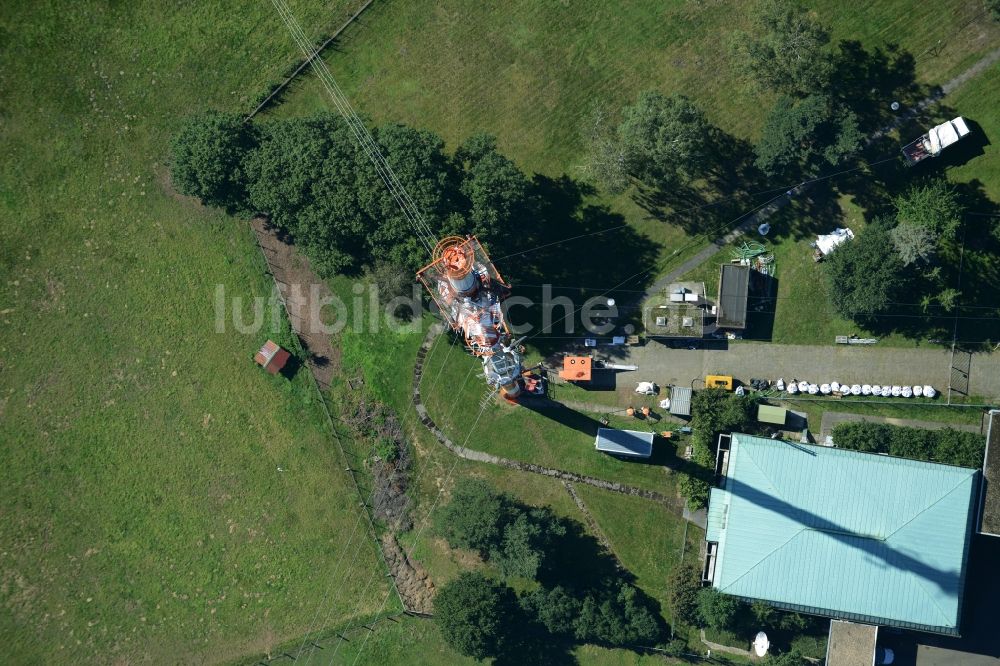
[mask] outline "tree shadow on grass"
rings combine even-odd
[[[858,40],[844,40],[839,43],[839,49],[834,61],[833,90],[842,103],[855,113],[863,130],[870,132],[891,122],[897,114],[890,109],[893,102],[899,102],[903,110],[914,108],[917,103],[936,92],[935,87],[917,82],[913,55],[892,43],[868,51]]]
[[[620,567],[617,561],[595,537],[587,533],[584,525],[577,520],[561,517],[556,519],[564,534],[551,543],[537,576],[537,581],[545,590],[561,586],[570,596],[582,601],[589,596],[599,599],[615,598],[622,583],[633,585],[635,578],[630,572]],[[582,643],[571,636],[552,634],[523,608],[514,611],[514,616],[507,621],[516,627],[504,653],[496,657],[494,663],[516,666],[523,664],[577,664],[573,649]],[[659,603],[635,587],[636,603],[648,610],[656,622],[660,637],[668,632]],[[606,643],[606,647],[624,647]]]
[[[635,576],[624,569],[619,569],[615,558],[591,535],[586,532],[583,523],[563,517],[560,522],[566,533],[554,543],[546,559],[545,566],[539,571],[538,581],[543,587],[550,588],[561,586],[576,595],[600,589],[610,580],[630,582],[634,582]]]
[[[545,356],[564,346],[568,338],[588,336],[580,315],[589,298],[611,298],[624,302],[631,290],[642,289],[652,278],[650,269],[655,262],[660,247],[625,224],[624,218],[607,207],[589,202],[596,190],[565,175],[556,179],[536,174],[533,181],[531,195],[533,220],[525,226],[510,254],[492,257],[502,274],[508,276],[517,295],[531,299],[532,305],[512,307],[510,320],[513,325],[526,325],[529,344]],[[551,284],[548,294],[562,301],[551,307],[549,318],[544,318],[543,287]]]
[[[990,216],[1000,214],[1000,206],[989,199],[981,181],[975,180],[968,183],[952,184],[966,213],[956,239],[942,243],[934,263],[924,265],[913,265],[907,269],[908,279],[898,288],[890,313],[858,321],[877,335],[898,334],[913,340],[930,340],[949,345],[953,337],[970,350],[981,349],[1000,341],[1000,309],[996,297],[1000,284],[1000,235],[997,231],[1000,219]],[[936,300],[945,289],[958,289],[957,305],[950,310]]]
[[[659,183],[638,183],[633,196],[635,203],[648,213],[652,219],[675,225],[689,235],[704,234],[723,225],[729,220],[757,204],[752,193],[766,188],[767,184],[763,173],[754,166],[754,150],[750,143],[714,128],[710,139],[706,158],[699,166],[700,173],[689,181],[676,180]]]

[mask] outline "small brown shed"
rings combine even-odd
[[[277,374],[285,365],[291,356],[290,353],[271,340],[268,340],[257,353],[254,358],[256,363],[272,374]]]

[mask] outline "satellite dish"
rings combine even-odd
[[[761,236],[765,236],[769,233],[770,229],[770,224],[765,222],[758,226],[758,232]]]
[[[754,651],[758,657],[762,657],[766,655],[770,645],[769,639],[763,630],[756,635],[753,645]]]
[[[900,103],[897,101],[893,101],[890,106],[891,110],[895,112],[899,110],[900,108]]]
[[[616,301],[612,298],[608,298],[607,301],[607,307],[611,307],[615,306]]]

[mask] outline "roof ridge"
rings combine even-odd
[[[728,588],[733,586],[777,552],[785,547],[792,541],[808,529],[809,528],[801,527],[798,531],[793,534],[785,541],[778,545],[759,560],[751,567],[745,570],[740,576],[729,583],[726,587]]]
[[[964,476],[951,488],[942,494],[935,500],[914,514],[907,520],[901,524],[894,530],[886,535],[882,540],[888,542],[894,536],[915,520],[934,507],[957,490],[961,486],[967,482],[970,476],[975,474],[977,470],[971,470],[971,474]]]
[[[934,597],[926,588],[923,581],[921,580],[921,576],[917,575],[912,572],[908,572],[908,578],[915,581],[917,586],[923,593],[926,599],[930,601],[933,606],[938,612],[940,617],[943,621],[941,626],[949,626],[954,620],[948,617],[945,611],[940,606]]]
[[[782,494],[781,490],[771,477],[766,473],[762,467],[756,460],[752,454],[752,448],[748,446],[742,453],[745,458],[750,461],[753,465],[767,481],[775,492],[776,496],[782,500],[788,502],[787,498]],[[738,439],[736,444],[740,443]]]

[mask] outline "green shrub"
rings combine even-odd
[[[836,447],[868,452],[884,453],[894,456],[974,468],[981,467],[984,455],[985,442],[983,437],[976,433],[956,430],[949,428],[934,430],[860,421],[839,424],[831,431]]]
[[[174,186],[183,194],[197,197],[207,205],[221,207],[232,210],[245,208],[246,201],[247,179],[244,163],[257,144],[257,133],[253,126],[244,122],[242,116],[211,111],[188,118],[180,130],[172,139],[171,175]]]
[[[465,572],[442,587],[435,597],[435,619],[446,642],[459,653],[478,659],[500,656],[513,634],[518,628],[518,609],[515,594],[511,588],[488,579],[479,572]]]
[[[698,615],[703,622],[710,627],[721,630],[732,628],[741,610],[742,602],[734,597],[721,593],[712,587],[705,587],[698,591],[697,603]]]
[[[667,581],[667,604],[674,622],[689,625],[695,625],[698,620],[698,593],[701,588],[700,572],[696,566],[688,564],[674,568]]]

